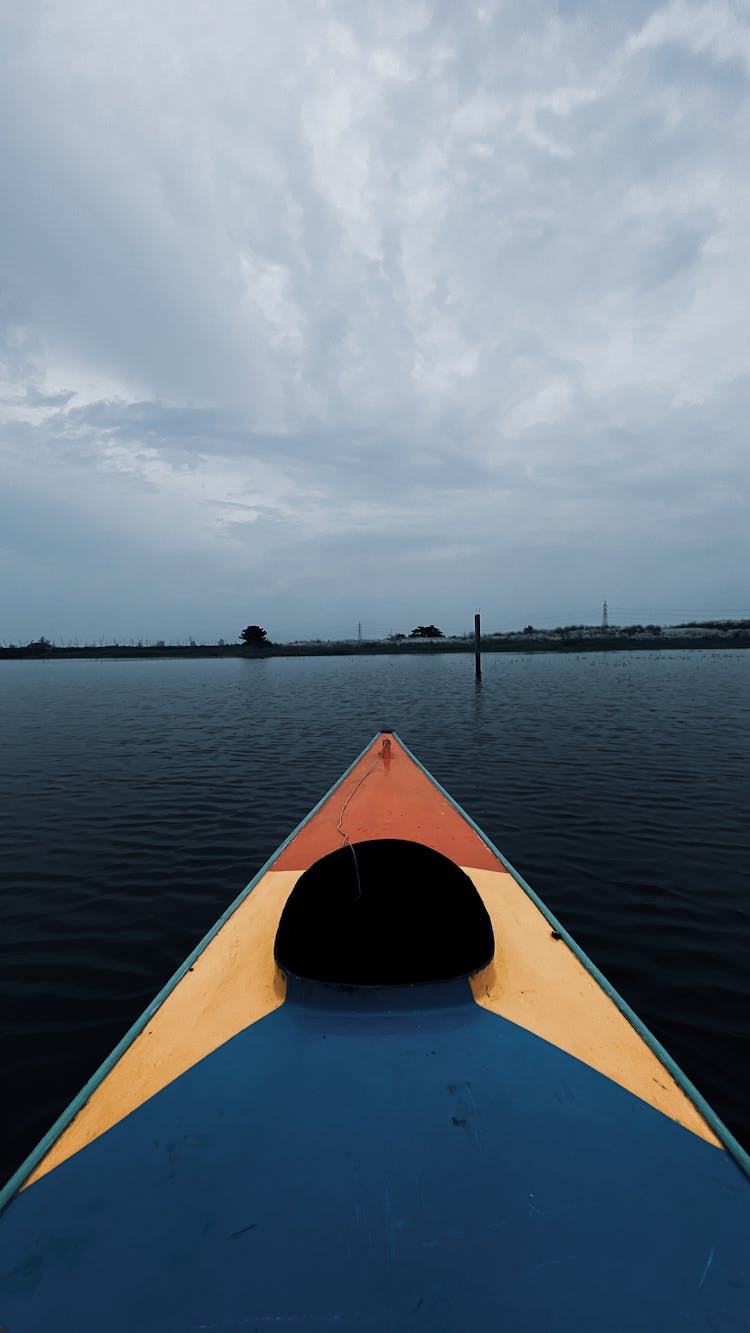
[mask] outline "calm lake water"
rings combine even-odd
[[[481,688],[475,684],[470,656],[39,662],[0,662],[3,746],[0,762],[0,970],[3,1100],[12,1125],[2,1142],[0,1174],[9,1175],[223,909],[381,726],[392,726],[518,868],[684,1068],[739,1139],[750,1147],[750,895],[748,891],[748,757],[750,753],[750,651],[487,655]]]

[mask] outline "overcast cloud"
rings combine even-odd
[[[428,620],[461,633],[479,604],[486,628],[597,619],[605,596],[615,620],[749,613],[747,512],[750,398],[750,15],[732,0],[601,3],[314,0],[22,1],[0,10],[0,374],[2,642],[49,638],[232,638],[251,620],[279,639],[401,631]]]

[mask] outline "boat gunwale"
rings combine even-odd
[[[750,1154],[746,1151],[666,1049],[578,944],[530,885],[472,818],[433,776],[400,738],[395,736],[404,751],[448,801],[465,819],[563,940],[603,991],[643,1040],[709,1125],[742,1173],[750,1179]]]
[[[109,1074],[200,956],[297,835],[315,816],[382,735],[393,733],[380,731],[369,742],[315,805],[274,851],[202,938],[100,1065],[5,1184],[0,1190],[0,1214],[6,1209],[25,1182],[89,1100],[98,1087]]]
[[[750,1157],[677,1063],[522,876],[469,815],[392,729],[384,728],[375,733],[362,750],[307,814],[274,851],[195,947],[84,1085],[0,1191],[0,1214],[6,1209],[26,1181],[150,1021],[192,966],[293,840],[312,820],[382,736],[392,735],[407,756],[474,831],[560,936],[606,995],[631,1025],[703,1117],[742,1173],[750,1179]]]

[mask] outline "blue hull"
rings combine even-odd
[[[7,1189],[0,1223],[0,1333],[264,1333],[271,1327],[318,1333],[370,1330],[379,1333],[466,1333],[471,1330],[547,1333],[750,1331],[750,1181],[739,1149],[650,1037],[489,844],[394,740],[392,751],[368,751],[228,912]],[[482,894],[495,928],[495,955],[472,976],[408,985],[339,984],[282,973],[273,961],[282,908],[318,876],[329,827],[336,846],[344,814],[362,790],[371,801],[360,815],[393,838],[411,793],[426,841],[425,811],[436,793],[435,845],[451,839],[474,878],[450,863],[443,892]],[[416,926],[427,902],[438,908],[439,858],[382,838],[368,850],[371,865],[391,850],[412,868],[392,893],[395,927],[404,895],[416,884]],[[368,857],[360,842],[359,860],[347,845],[329,862],[352,877],[346,910],[358,915]],[[310,916],[287,917],[292,948],[309,943]],[[451,916],[438,941],[442,956],[458,918]],[[331,869],[313,901],[322,904],[335,872]],[[381,864],[376,894],[387,900]],[[429,864],[434,880],[420,880],[420,865]]]

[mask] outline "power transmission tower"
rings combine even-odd
[[[358,642],[361,643],[362,641],[362,625],[360,620],[358,623]]]
[[[602,630],[606,631],[608,628],[608,608],[606,599],[603,603],[602,614]]]

